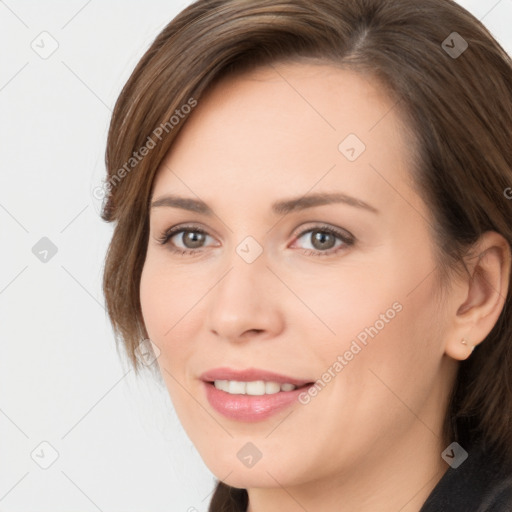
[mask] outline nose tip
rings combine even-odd
[[[210,332],[220,338],[232,341],[239,341],[248,340],[256,337],[261,338],[266,332],[274,335],[282,329],[283,321],[277,301],[277,295],[270,291],[267,279],[274,279],[273,275],[266,276],[262,275],[268,271],[263,261],[259,259],[253,263],[249,264],[242,261],[240,265],[220,282],[210,297],[209,308],[206,325]]]

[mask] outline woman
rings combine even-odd
[[[105,266],[104,289],[109,315],[136,371],[141,367],[141,341],[151,340],[157,365],[184,428],[218,482],[209,511],[365,511],[512,510],[512,357],[511,282],[512,204],[506,191],[512,186],[512,68],[510,58],[480,22],[451,0],[214,0],[198,0],[167,25],[141,59],[116,103],[107,142],[108,196],[101,216],[116,223]]]

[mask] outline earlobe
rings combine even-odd
[[[469,273],[458,289],[465,300],[453,309],[457,311],[450,320],[452,324],[451,334],[445,348],[445,353],[456,360],[465,360],[470,356],[476,346],[483,342],[495,325],[503,309],[508,292],[511,268],[511,254],[510,247],[506,239],[496,232],[486,232],[480,238],[471,252],[474,256],[470,257],[466,263]]]
[[[470,340],[469,342],[466,338],[462,338],[458,343],[450,341],[447,345],[445,353],[454,359],[460,360],[464,360],[470,357],[473,352],[475,347]]]

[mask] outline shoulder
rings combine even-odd
[[[467,451],[468,455],[467,459],[457,468],[449,468],[438,483],[419,512],[459,512],[463,510],[469,512],[512,512],[512,461],[505,460],[497,454],[481,445],[478,445]]]

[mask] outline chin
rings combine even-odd
[[[248,489],[249,488],[258,488],[296,485],[303,482],[298,475],[291,474],[294,468],[290,465],[289,467],[278,465],[275,460],[267,459],[263,457],[251,467],[247,467],[235,457],[228,460],[219,459],[218,453],[211,454],[211,458],[203,458],[203,461],[214,476],[228,485],[232,487]],[[289,458],[283,456],[280,461],[285,461]]]

